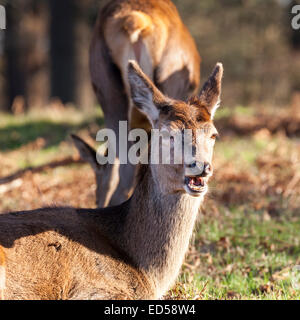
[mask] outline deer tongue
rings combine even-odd
[[[190,180],[190,184],[197,186],[204,186],[204,180],[200,177],[191,177]]]

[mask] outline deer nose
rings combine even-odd
[[[206,177],[212,174],[212,167],[209,162],[204,162],[192,161],[191,163],[187,164],[186,165],[187,170],[189,174],[189,175],[193,175],[197,176]]]
[[[201,174],[205,177],[211,174],[212,174],[212,167],[210,163],[206,162],[204,162],[203,165],[203,174]]]

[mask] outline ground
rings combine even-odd
[[[171,299],[300,299],[300,279],[296,266],[300,264],[300,121],[299,109],[292,106],[278,109],[259,107],[238,107],[231,109],[223,107],[215,121],[221,137],[216,144],[214,161],[215,173],[210,185],[210,191],[202,208],[188,254],[177,283],[164,298]],[[69,137],[70,133],[76,133],[94,145],[94,138],[97,131],[103,124],[103,118],[99,106],[91,111],[82,112],[72,108],[51,107],[40,110],[33,110],[23,115],[0,114],[0,178],[6,176],[29,166],[36,166],[52,161],[75,155],[76,151]],[[88,164],[75,164],[44,170],[39,173],[28,172],[24,176],[5,184],[0,184],[0,212],[26,210],[55,204],[82,207],[95,207],[95,182],[93,173]]]

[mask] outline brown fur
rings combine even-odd
[[[6,276],[5,271],[6,264],[4,252],[0,245],[0,300],[3,300],[4,298],[5,280]]]
[[[110,218],[104,224],[103,219],[107,218],[108,214],[91,210],[79,210],[68,208],[50,208],[40,210],[0,215],[0,242],[7,256],[7,288],[5,292],[5,299],[136,299],[144,297],[152,298],[153,289],[143,273],[133,268],[126,255],[113,245],[113,239],[107,234],[109,230],[114,231],[112,227],[122,223],[118,220],[120,213],[113,209],[109,212]]]
[[[128,34],[130,38],[133,38],[133,35],[136,34],[136,39],[132,39],[132,41],[136,42],[139,37],[145,38],[147,36],[153,31],[153,23],[149,15],[146,14],[140,11],[132,11],[130,14],[125,16],[122,25],[123,23],[123,28]]]
[[[180,165],[149,165],[141,167],[138,185],[133,195],[129,200],[118,206],[100,209],[49,208],[32,211],[11,213],[0,215],[0,252],[6,256],[6,279],[5,299],[156,299],[162,296],[174,282],[178,274],[188,247],[199,208],[205,193],[199,193],[197,197],[190,195],[185,188],[184,180],[187,164],[185,159],[185,163]],[[199,162],[211,162],[214,143],[211,136],[215,129],[211,121],[198,121],[198,114],[204,107],[191,106],[190,104],[172,100],[164,96],[142,72],[136,64],[132,62],[129,69],[129,79],[132,89],[132,98],[141,101],[145,89],[147,98],[153,90],[160,105],[154,105],[152,99],[143,101],[137,105],[154,124],[149,108],[161,108],[163,102],[170,104],[168,114],[161,112],[154,126],[183,129],[190,128],[194,130],[208,126],[209,130],[201,131],[201,139],[192,143],[202,151],[196,157]],[[211,174],[203,173],[202,177],[207,182]],[[214,90],[208,86],[207,90]],[[215,94],[220,95],[218,89]]]
[[[100,10],[96,24],[90,51],[90,67],[93,86],[104,113],[105,121],[107,127],[114,130],[118,138],[118,123],[123,120],[127,120],[131,128],[142,128],[148,130],[152,129],[146,116],[134,108],[129,92],[129,86],[127,74],[127,64],[129,59],[136,60],[145,72],[161,91],[172,98],[184,100],[198,91],[200,77],[200,58],[195,43],[187,29],[182,22],[175,6],[170,0],[113,0]],[[97,177],[97,185],[101,185],[101,191],[97,192],[98,206],[103,207],[118,204],[127,199],[133,188],[135,166],[129,165],[120,165],[120,169],[113,165],[109,165],[105,171],[95,172]],[[119,183],[110,183],[117,180]]]

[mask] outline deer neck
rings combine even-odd
[[[189,245],[190,240],[202,197],[195,198],[183,193],[164,195],[161,193],[152,176],[149,166],[143,178],[137,186],[131,199],[128,214],[126,219],[123,237],[123,244],[124,248],[140,269],[148,275],[154,282],[156,286],[157,296],[161,296],[174,282],[179,272]]]

